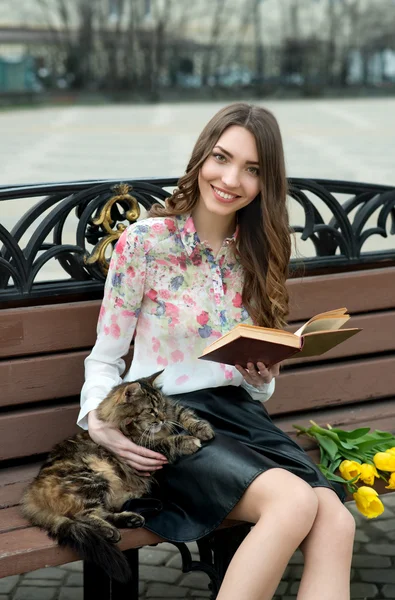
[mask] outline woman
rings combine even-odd
[[[129,227],[119,240],[112,259],[99,320],[97,342],[86,362],[86,373],[79,424],[88,428],[93,440],[120,455],[133,467],[145,475],[155,472],[165,509],[147,521],[147,528],[172,541],[188,541],[210,533],[225,517],[255,523],[233,558],[218,595],[218,600],[262,600],[272,598],[287,564],[297,547],[301,547],[306,561],[298,596],[302,600],[345,600],[349,598],[349,577],[355,522],[331,485],[299,447],[273,424],[262,403],[272,395],[279,365],[268,368],[263,364],[233,367],[197,359],[206,346],[240,322],[283,328],[288,310],[287,271],[290,254],[290,238],[286,205],[286,181],[282,143],[278,125],[272,114],[263,108],[237,103],[220,110],[205,127],[195,146],[185,174],[164,207],[154,206],[151,217]],[[216,437],[196,454],[167,467],[165,457],[128,441],[120,432],[98,421],[95,409],[112,386],[121,382],[125,356],[134,335],[134,359],[125,380],[132,380],[164,369],[157,382],[163,391],[210,421],[216,431]]]

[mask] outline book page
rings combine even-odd
[[[350,319],[350,315],[347,314],[347,308],[342,308],[336,310],[324,312],[314,316],[297,330],[294,335],[300,336],[303,334],[318,331],[339,329]]]
[[[305,335],[311,333],[320,331],[337,330],[339,329],[349,320],[350,316],[345,314],[343,317],[335,318],[325,318],[311,322],[302,327],[301,335]]]

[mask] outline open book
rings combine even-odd
[[[341,329],[350,317],[346,308],[341,308],[319,314],[313,317],[294,333],[282,330],[242,324],[238,325],[228,333],[206,347],[200,359],[233,365],[238,364],[244,367],[250,362],[262,362],[267,366],[271,366],[286,359],[316,356],[321,355],[362,330],[358,328],[348,329]]]

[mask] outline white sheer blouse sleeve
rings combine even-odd
[[[253,399],[261,402],[265,402],[270,399],[274,392],[275,388],[275,378],[273,378],[269,384],[264,384],[258,388],[251,385],[244,380],[242,381],[241,386],[243,388],[250,394]]]
[[[121,358],[128,353],[135,330],[143,296],[146,267],[145,253],[142,241],[132,225],[125,230],[119,239],[113,253],[105,285],[104,294],[97,327],[97,337],[96,342],[90,354],[85,360],[85,381],[81,393],[81,409],[76,423],[81,427],[87,430],[87,414],[98,406],[113,386],[122,382],[121,376],[125,368],[125,361]]]

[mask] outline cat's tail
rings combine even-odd
[[[91,522],[77,519],[76,520],[65,517],[61,517],[55,527],[49,531],[49,535],[58,542],[59,546],[67,546],[77,551],[81,558],[90,562],[96,564],[102,568],[108,576],[120,582],[125,583],[131,579],[132,575],[129,565],[125,557],[119,548],[114,544],[107,540]]]

